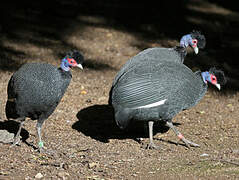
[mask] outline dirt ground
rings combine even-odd
[[[161,150],[148,150],[144,148],[149,141],[148,135],[144,133],[142,126],[138,125],[128,132],[120,131],[114,122],[112,110],[107,104],[109,91],[114,77],[123,64],[131,57],[146,48],[159,46],[166,47],[171,47],[178,44],[178,40],[185,32],[180,32],[178,37],[169,38],[157,31],[156,38],[145,38],[143,33],[134,31],[126,31],[126,27],[115,28],[115,22],[111,22],[111,26],[104,26],[106,20],[101,16],[79,15],[72,19],[65,17],[57,16],[59,21],[65,18],[68,22],[64,31],[64,38],[58,36],[62,28],[57,25],[43,26],[33,17],[38,17],[38,11],[34,10],[31,19],[27,19],[28,14],[21,11],[15,11],[16,13],[12,18],[16,20],[15,24],[21,24],[24,18],[24,27],[20,27],[13,33],[6,33],[5,26],[0,26],[1,42],[0,101],[0,129],[5,129],[13,133],[17,133],[18,125],[15,121],[7,121],[4,110],[7,97],[7,84],[12,74],[22,63],[41,61],[59,66],[60,60],[66,51],[72,48],[80,50],[84,55],[86,62],[83,71],[76,69],[72,69],[73,77],[71,83],[61,102],[43,126],[42,134],[45,146],[52,154],[41,154],[36,152],[37,138],[35,127],[36,121],[27,120],[21,134],[23,142],[18,146],[10,148],[9,144],[0,143],[0,179],[87,179],[91,180],[130,179],[222,179],[239,179],[239,94],[237,90],[230,90],[230,87],[226,87],[220,92],[211,87],[200,103],[191,109],[178,114],[173,121],[185,137],[201,145],[199,148],[186,148],[183,143],[179,142],[173,131],[160,127],[156,128],[154,143],[161,146]],[[187,63],[192,68],[208,67],[207,65],[195,66],[203,58],[213,63],[217,58],[209,56],[215,51],[209,44],[206,49],[199,52],[197,57],[190,52],[187,57]],[[191,10],[202,13],[208,9],[212,12],[220,14],[229,14],[233,17],[238,17],[239,15],[210,3],[206,3],[201,6],[187,6]],[[151,30],[155,27],[146,25],[146,30]],[[140,144],[135,138],[144,137]],[[214,39],[209,34],[208,39]],[[219,60],[215,65],[221,65]],[[10,32],[13,26],[9,25]],[[231,22],[235,22],[234,18]]]

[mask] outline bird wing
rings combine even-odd
[[[141,66],[134,70],[126,73],[118,82],[115,86],[113,90],[112,97],[113,103],[124,107],[131,108],[137,108],[157,106],[166,102],[174,97],[176,92],[180,91],[186,82],[187,83],[191,81],[187,80],[188,76],[193,75],[191,70],[185,66],[177,63],[173,63],[169,62],[170,63],[159,64],[155,66],[152,66],[145,68]],[[181,96],[185,96],[181,92]]]

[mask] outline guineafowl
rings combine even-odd
[[[181,63],[166,61],[165,62],[152,65],[147,65],[147,69],[145,67],[147,63],[146,61],[135,68],[125,72],[124,76],[121,76],[112,89],[112,104],[114,109],[115,119],[118,126],[122,129],[126,129],[132,121],[141,121],[148,122],[149,134],[150,142],[148,146],[150,148],[159,148],[153,142],[153,126],[154,122],[159,121],[164,122],[166,126],[172,129],[180,139],[189,147],[189,145],[194,146],[199,146],[199,145],[188,140],[174,127],[172,120],[180,111],[191,108],[195,105],[202,99],[206,92],[208,87],[208,82],[214,85],[220,90],[220,84],[223,85],[227,82],[223,71],[212,68],[206,72],[202,72],[198,71],[194,73],[188,67]]]
[[[186,48],[189,46],[193,48],[195,53],[197,54],[199,52],[199,48],[202,49],[204,48],[206,44],[206,40],[204,35],[199,31],[192,31],[191,33],[183,36],[180,41],[180,46],[177,46],[173,48],[158,48],[160,47],[146,49],[135,56],[126,62],[117,74],[114,79],[113,83],[112,84],[112,88],[117,82],[117,81],[129,71],[133,69],[135,69],[143,63],[144,63],[145,66],[157,65],[157,64],[162,62],[167,61],[182,63],[184,62],[184,59],[187,53]],[[109,94],[109,100],[108,102],[111,106],[111,90]]]
[[[59,103],[65,92],[71,80],[72,76],[70,69],[73,67],[78,67],[83,69],[82,64],[84,59],[80,52],[75,50],[69,52],[62,60],[61,64],[59,68],[50,64],[44,63],[26,63],[15,72],[11,77],[9,81],[7,91],[8,95],[8,99],[6,105],[6,115],[8,119],[17,119],[20,123],[19,129],[15,137],[13,142],[13,146],[19,143],[19,136],[26,117],[28,117],[33,120],[37,120],[37,124],[36,127],[39,140],[38,146],[40,153],[43,149],[43,143],[41,139],[41,129],[42,125],[47,118],[51,115]]]

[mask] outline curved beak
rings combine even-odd
[[[221,87],[220,84],[215,84],[216,87],[220,90]]]
[[[199,50],[200,49],[196,46],[194,47],[193,47],[195,54],[198,54]]]
[[[83,70],[83,66],[81,64],[77,64],[77,66],[75,66]]]

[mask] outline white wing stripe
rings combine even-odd
[[[135,108],[133,109],[144,108],[148,108],[155,107],[161,105],[163,105],[167,99],[165,99],[154,103],[142,106]]]

